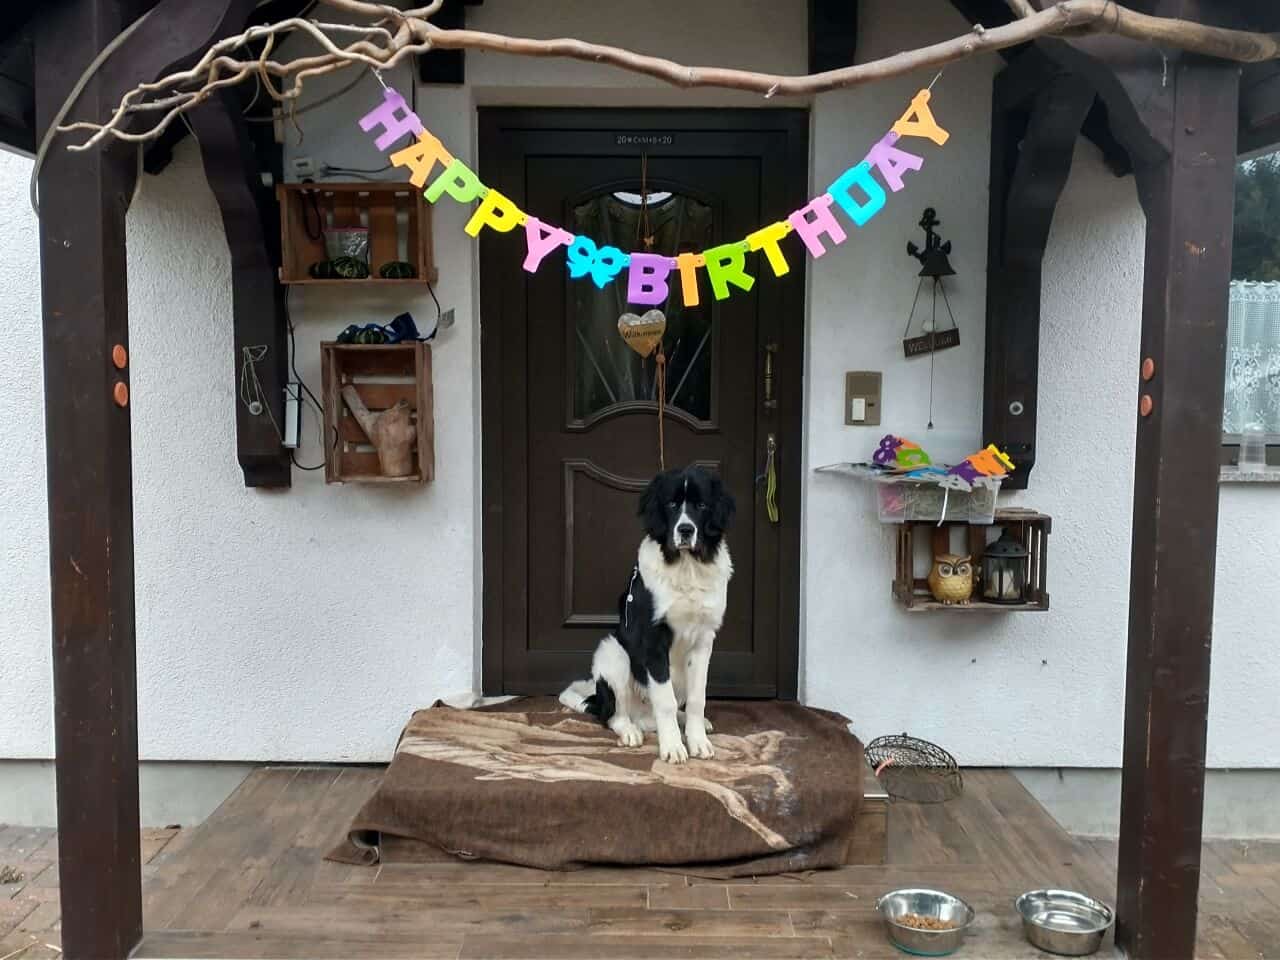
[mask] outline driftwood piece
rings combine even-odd
[[[370,24],[326,23],[296,17],[255,27],[212,45],[196,65],[127,91],[109,117],[57,125],[58,132],[88,131],[88,140],[67,146],[72,151],[88,149],[108,137],[135,143],[158,138],[176,117],[207,99],[215,90],[257,77],[268,94],[279,103],[297,101],[306,79],[355,66],[385,71],[416,55],[447,49],[478,50],[521,56],[566,58],[606,64],[682,87],[712,87],[752,91],[766,96],[815,94],[928,69],[1045,37],[1113,34],[1150,44],[1243,63],[1280,59],[1280,34],[1226,29],[1191,20],[1148,15],[1108,0],[1058,0],[1038,10],[1027,0],[1005,0],[1019,18],[988,30],[979,25],[964,35],[863,63],[808,75],[779,75],[744,69],[686,65],[621,48],[572,38],[536,39],[462,29],[443,29],[428,21],[442,3],[409,10],[358,0],[317,0],[321,6],[378,21]],[[322,48],[320,53],[283,62],[267,58],[277,39],[293,32],[305,33]],[[266,40],[267,46],[260,58],[246,54],[251,43]],[[135,132],[129,123],[138,112],[154,115]],[[342,47],[327,34],[357,37]],[[279,90],[271,78],[285,81]]]
[[[366,406],[353,385],[348,384],[342,388],[342,395],[348,407],[375,448],[383,475],[393,477],[409,476],[413,471],[412,445],[416,435],[416,428],[412,422],[411,409],[407,400],[401,399],[394,406],[376,414],[371,412]]]

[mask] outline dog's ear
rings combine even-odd
[[[710,535],[719,536],[723,534],[731,524],[736,512],[736,505],[734,499],[727,489],[718,473],[711,473],[710,492],[711,496],[710,513],[707,524],[707,531]]]
[[[672,470],[656,475],[647,486],[640,497],[638,513],[643,527],[647,535],[659,543],[664,543],[669,535],[667,512],[665,508]]]

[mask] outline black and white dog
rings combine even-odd
[[[696,466],[664,472],[653,479],[640,498],[639,511],[646,535],[638,550],[637,563],[620,598],[618,631],[602,639],[594,654],[590,679],[573,683],[559,698],[570,708],[598,716],[628,747],[641,746],[645,731],[657,730],[659,758],[670,763],[683,763],[691,756],[708,759],[715,754],[707,735],[711,728],[705,717],[706,684],[715,635],[722,625],[733,567],[724,534],[735,513],[735,502],[717,475]],[[684,740],[679,729],[679,707],[685,706]]]

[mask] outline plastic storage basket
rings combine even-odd
[[[877,477],[875,483],[879,520],[883,523],[899,523],[933,521],[966,522],[972,524],[991,524],[994,520],[999,484],[976,486],[969,491],[942,488],[934,481],[887,477]]]

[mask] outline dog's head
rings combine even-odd
[[[691,466],[662,472],[650,482],[640,499],[639,511],[646,534],[662,546],[665,556],[670,560],[684,550],[706,561],[714,557],[721,540],[735,513],[735,503],[718,475],[699,467]]]

